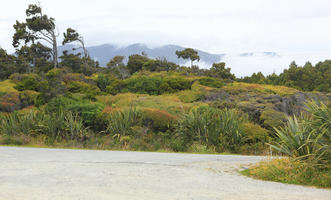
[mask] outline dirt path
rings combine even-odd
[[[174,199],[183,200],[187,199],[194,200],[214,200],[218,199],[231,200],[257,200],[261,199],[278,200],[286,199],[291,200],[331,200],[331,190],[325,190],[306,187],[254,180],[240,175],[235,171],[242,165],[260,161],[263,157],[249,156],[215,155],[180,154],[135,152],[80,150],[48,149],[5,147],[0,147],[0,199],[9,200],[70,200],[103,200],[107,199],[118,200],[136,200],[141,199],[152,200],[170,200]]]

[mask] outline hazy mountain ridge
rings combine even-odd
[[[111,44],[106,44],[88,47],[88,51],[91,57],[99,62],[101,66],[106,66],[110,59],[111,59],[115,56],[126,56],[125,62],[126,60],[127,62],[128,56],[135,54],[141,54],[143,51],[149,58],[165,58],[169,61],[182,65],[188,62],[182,59],[178,59],[175,53],[178,50],[182,50],[186,48],[181,46],[175,45],[165,45],[157,47],[148,47],[147,45],[140,43],[136,43],[134,44],[122,47],[118,47],[117,45]],[[214,63],[222,61],[227,54],[223,53],[224,54],[215,54],[200,50],[196,49],[200,57],[200,63],[203,63],[204,67],[210,66]],[[264,52],[260,53],[250,52],[246,52],[248,53],[243,53],[238,56],[244,57],[248,57],[253,56],[257,54],[262,54],[266,56],[274,57],[275,56],[280,56],[274,52]],[[75,46],[71,45],[64,46],[59,46],[60,56],[63,50],[70,50]],[[77,50],[77,52],[81,52],[81,50]]]

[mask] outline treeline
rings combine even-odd
[[[309,61],[303,66],[299,66],[294,62],[290,63],[289,69],[285,69],[280,75],[274,73],[265,77],[261,72],[254,73],[250,76],[245,77],[237,80],[240,81],[250,83],[268,84],[277,85],[281,85],[298,89],[304,91],[314,91],[327,92],[331,92],[331,60],[325,60],[327,61],[317,63],[314,67]]]

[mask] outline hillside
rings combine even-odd
[[[201,151],[194,148],[205,148],[205,151],[226,151],[246,153],[256,152],[262,152],[265,147],[264,143],[272,136],[272,127],[281,126],[285,121],[287,115],[298,114],[304,110],[304,104],[311,99],[318,99],[330,105],[330,95],[319,93],[305,93],[289,87],[231,82],[225,82],[219,79],[180,72],[155,72],[141,71],[134,74],[128,79],[120,80],[108,73],[98,73],[87,76],[62,69],[53,69],[46,73],[45,76],[36,74],[16,74],[9,79],[0,83],[0,109],[3,121],[0,120],[0,132],[5,135],[0,139],[1,144],[55,144],[84,146],[96,149],[95,136],[102,144],[102,148],[122,148],[138,150],[149,150],[168,149],[174,151]],[[194,112],[202,112],[200,117],[194,120],[204,120],[204,111],[211,112],[207,115],[233,115],[230,119],[242,128],[243,133],[252,138],[256,146],[237,145],[220,148],[218,139],[211,143],[208,143],[215,139],[209,138],[207,143],[196,144],[193,138],[194,134],[189,131],[191,122],[184,120],[192,120],[196,117]],[[180,132],[193,134],[183,137],[178,135]],[[55,123],[55,129],[49,129],[50,123]],[[22,127],[23,120],[26,127]],[[77,127],[73,131],[71,126]],[[189,127],[182,130],[183,126]]]

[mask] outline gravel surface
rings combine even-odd
[[[107,199],[118,200],[171,200],[175,199],[182,200],[261,200],[331,200],[331,190],[326,190],[307,187],[255,180],[238,174],[237,170],[243,166],[263,160],[263,157],[253,156],[213,155],[187,154],[161,153],[135,152],[107,151],[27,148],[7,147],[0,147],[0,199],[7,200],[92,200],[103,200]]]

